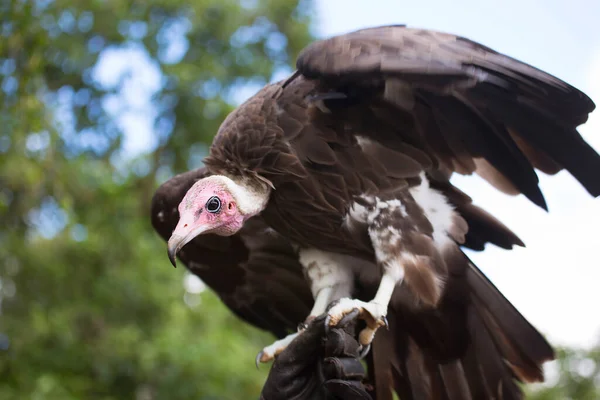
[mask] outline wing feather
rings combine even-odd
[[[553,174],[565,168],[595,197],[600,195],[600,156],[581,137],[575,128],[584,122],[596,106],[585,94],[559,79],[534,67],[462,37],[429,30],[413,29],[402,26],[385,26],[357,31],[312,43],[303,50],[297,60],[297,68],[304,77],[316,82],[324,90],[346,93],[346,98],[325,100],[335,114],[335,101],[353,105],[352,113],[364,117],[363,125],[378,125],[373,108],[394,108],[397,115],[408,112],[414,120],[414,129],[422,136],[423,142],[412,140],[410,129],[396,130],[396,140],[408,143],[427,153],[435,164],[461,174],[478,173],[497,188],[509,194],[522,193],[542,208],[546,207],[535,169]],[[373,139],[384,141],[381,132],[369,132]]]
[[[600,196],[600,157],[583,139],[576,129],[596,106],[585,94],[547,73],[467,39],[445,33],[394,26],[366,29],[316,42],[304,49],[297,59],[298,72],[284,82],[269,85],[226,119],[205,163],[214,172],[257,173],[275,185],[269,204],[255,223],[229,238],[198,237],[182,251],[182,260],[215,291],[238,316],[281,337],[307,315],[313,300],[288,242],[265,233],[263,221],[292,242],[372,258],[371,242],[342,228],[349,206],[362,194],[399,190],[417,181],[423,171],[430,178],[431,186],[443,192],[469,227],[459,226],[453,238],[464,246],[479,250],[488,242],[507,248],[524,243],[509,229],[448,182],[453,173],[478,174],[502,191],[511,194],[522,193],[537,205],[546,208],[535,169],[551,174],[567,169],[593,196]],[[404,309],[400,300],[392,302],[389,318],[392,331],[376,335],[369,371],[377,386],[378,398],[391,398],[390,384],[405,398],[419,398],[426,394],[434,398],[522,398],[517,382],[541,380],[541,364],[555,356],[547,342],[457,248],[456,260],[448,259],[449,276],[446,291],[438,309],[421,311]],[[177,221],[176,206],[188,187],[205,172],[197,170],[169,181],[158,190],[153,203],[153,225],[166,241]]]

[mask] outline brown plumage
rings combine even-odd
[[[196,236],[179,254],[189,268],[196,259],[207,267],[191,270],[214,280],[207,283],[218,292],[237,293],[262,272],[275,289],[246,286],[246,293],[256,296],[255,303],[224,301],[246,320],[280,335],[300,322],[265,316],[284,314],[289,295],[295,318],[310,309],[310,290],[320,300],[319,279],[311,278],[310,267],[317,262],[337,264],[337,284],[350,284],[351,292],[339,295],[374,301],[360,305],[369,315],[385,315],[378,304],[386,304],[390,333],[377,332],[369,358],[371,377],[376,384],[378,400],[390,398],[392,388],[404,399],[522,398],[517,381],[542,381],[541,363],[555,357],[550,346],[469,260],[459,246],[480,250],[489,242],[505,248],[523,244],[514,233],[448,182],[452,173],[476,173],[507,194],[522,194],[545,209],[535,169],[550,173],[568,170],[594,197],[600,195],[600,157],[575,130],[595,107],[589,97],[553,76],[466,39],[438,32],[390,26],[361,30],[310,44],[297,59],[298,71],[285,81],[268,85],[227,117],[216,136],[205,161],[207,172],[196,171],[170,190],[168,181],[155,196],[153,218],[166,206],[172,213],[155,226],[166,240],[175,228],[168,245],[171,256],[197,232],[215,231],[232,237]],[[221,228],[219,214],[201,214],[207,222],[198,223],[203,204],[194,204],[195,198],[205,200],[215,193],[225,193],[227,227]],[[232,251],[201,262],[199,250],[210,241]],[[252,219],[236,213],[235,203],[242,201],[241,193],[265,202],[263,207],[244,205]],[[244,280],[218,271],[223,264],[244,274]],[[277,312],[268,311],[264,298],[277,299]],[[204,173],[211,176],[202,187],[193,183]],[[263,256],[275,251],[268,243],[278,243],[276,259]],[[303,267],[310,286],[300,284]],[[338,318],[339,304],[328,312]],[[365,318],[371,333],[378,327]],[[262,254],[260,261],[252,262],[254,254]],[[177,203],[186,218],[177,215]]]
[[[313,304],[313,300],[296,253],[287,241],[267,227],[258,215],[244,230],[230,237],[211,235],[198,236],[183,249],[179,256],[186,267],[205,282],[239,318],[259,328],[269,331],[279,338],[296,329],[297,324],[307,316]],[[510,360],[513,365],[526,365],[531,375],[528,380],[541,380],[539,363],[554,356],[544,340],[473,265],[468,277],[461,276],[454,294],[479,304],[452,311],[452,306],[441,307],[441,318],[449,319],[450,329],[452,323],[471,321],[457,336],[464,334],[463,343],[458,344],[456,352],[464,354],[462,360],[465,379],[469,382],[473,399],[486,398],[482,393],[488,393],[499,384],[510,385],[512,398],[518,398],[518,390],[511,380],[509,369],[501,365],[499,373],[487,360],[506,358],[501,346],[504,339],[539,346],[532,354],[516,355]],[[445,384],[439,378],[436,365],[437,351],[428,343],[434,335],[445,336],[444,331],[427,325],[432,313],[406,313],[399,309],[389,313],[390,330],[379,331],[374,340],[372,352],[367,355],[371,383],[375,386],[380,399],[387,399],[393,389],[404,399],[444,398]],[[177,206],[193,183],[207,175],[206,169],[202,168],[177,175],[161,185],[154,195],[151,213],[152,225],[166,242],[179,220]],[[471,244],[465,241],[465,247],[478,250],[488,242],[508,248],[523,244],[509,229],[482,211],[484,218],[480,218],[478,213],[463,215],[469,226],[476,226],[480,229],[471,233]],[[447,182],[440,188],[459,210],[480,209],[473,205],[470,198]],[[366,281],[357,287],[355,296],[366,299],[376,290],[376,282]],[[480,363],[493,372],[490,384],[481,379]],[[467,330],[478,331],[477,341],[470,339]],[[497,326],[507,315],[514,315],[515,320],[504,321],[503,326]],[[420,348],[412,334],[419,338],[424,344]],[[454,319],[453,313],[464,314]],[[424,336],[420,330],[429,331]],[[451,340],[449,346],[455,345]]]
[[[594,108],[593,102],[581,92],[552,76],[463,38],[435,32],[397,27],[383,27],[363,30],[310,44],[300,55],[297,62],[299,72],[286,81],[268,85],[231,114],[220,128],[205,162],[211,172],[263,176],[277,188],[263,215],[268,224],[287,237],[299,243],[313,246],[318,244],[337,249],[348,247],[345,241],[352,240],[339,231],[340,222],[353,198],[366,192],[384,191],[418,177],[419,172],[438,169],[468,174],[475,172],[508,194],[522,193],[539,206],[546,208],[534,169],[534,164],[551,173],[566,169],[594,196],[600,195],[600,158],[575,130]],[[397,82],[404,82],[402,105],[396,97],[386,98],[387,88]],[[360,147],[355,134],[370,139],[367,152]],[[331,113],[322,113],[314,104],[323,101]]]

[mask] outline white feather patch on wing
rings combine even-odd
[[[430,187],[428,180],[423,173],[421,176],[422,180],[420,185],[409,189],[411,194],[417,203],[423,210],[426,216],[433,228],[433,239],[436,246],[440,250],[445,248],[453,242],[449,235],[453,225],[453,217],[455,213],[454,209],[448,202],[444,195]]]

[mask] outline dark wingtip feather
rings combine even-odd
[[[535,204],[547,212],[548,210],[547,204],[545,198],[542,193],[540,187],[536,185],[534,189],[529,193],[526,193],[526,197]]]
[[[575,177],[591,196],[595,198],[600,196],[600,155],[587,143],[580,136],[576,146],[576,153],[571,156],[575,159],[567,168],[571,174]],[[575,161],[578,157],[579,161]]]

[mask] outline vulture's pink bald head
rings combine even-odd
[[[168,243],[169,257],[174,266],[176,253],[186,244],[200,234],[211,233],[223,236],[231,236],[240,230],[246,220],[263,209],[268,199],[268,193],[257,198],[256,194],[243,186],[237,184],[227,177],[215,175],[197,181],[187,192],[178,207],[180,219]]]

